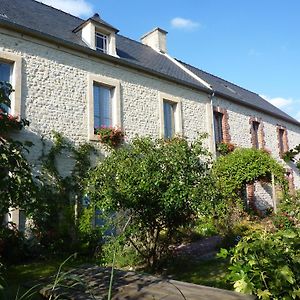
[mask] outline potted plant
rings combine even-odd
[[[96,128],[95,130],[95,134],[98,135],[100,142],[112,148],[116,148],[121,145],[124,141],[125,133],[120,128],[116,127],[111,127],[101,126],[100,128]]]

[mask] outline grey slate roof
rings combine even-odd
[[[94,22],[99,24],[115,32],[116,34],[119,30],[114,27],[100,18],[99,14],[95,13],[92,17],[87,20],[83,22],[82,22],[80,26],[73,30],[73,32],[77,32],[77,29],[83,28],[81,27],[86,23],[91,20],[91,21],[95,21]]]
[[[56,37],[62,40],[88,48],[86,44],[81,40],[80,36],[72,31],[86,21],[69,14],[36,1],[32,0],[1,0],[0,10],[0,27],[1,25],[1,20],[8,21],[45,34]],[[164,75],[177,80],[188,83],[203,90],[208,89],[198,81],[194,79],[164,56],[158,53],[149,47],[117,34],[116,42],[117,46],[117,53],[120,57],[120,59]],[[1,17],[1,15],[6,15],[7,18]],[[106,56],[101,53],[100,56]],[[104,20],[103,23],[108,24]]]
[[[236,101],[247,106],[258,108],[258,109],[277,116],[284,119],[300,124],[299,122],[264,99],[257,94],[234,84],[204,71],[183,62],[180,62],[188,69],[211,85],[215,93],[225,97]]]
[[[0,7],[0,25],[6,26],[13,25],[38,35],[38,34],[56,39],[60,42],[81,47],[81,49],[89,49],[85,43],[81,40],[80,36],[72,31],[86,21],[62,11],[33,0],[1,0]],[[117,34],[116,38],[117,54],[121,57],[117,60],[128,65],[139,67],[155,75],[160,75],[165,78],[179,82],[200,90],[210,92],[205,86],[184,71],[165,56],[158,53],[149,47],[138,42]],[[212,86],[216,93],[241,104],[249,106],[266,112],[293,123],[300,125],[300,123],[265,100],[258,95],[194,67],[183,63],[187,68]],[[96,21],[114,28],[98,17]],[[99,57],[110,59],[107,54],[99,53]]]

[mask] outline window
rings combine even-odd
[[[0,51],[0,81],[6,81],[10,82],[14,90],[10,97],[11,103],[10,113],[15,116],[20,116],[21,112],[21,79],[22,71],[21,69],[22,65],[22,61],[21,56],[5,52]],[[6,109],[5,105],[3,108]]]
[[[167,139],[174,137],[175,133],[175,118],[176,104],[166,100],[165,99],[163,103],[164,117],[164,138]]]
[[[282,157],[282,156],[285,152],[289,150],[288,142],[287,129],[285,127],[278,125],[277,128],[278,147],[279,151],[279,156]]]
[[[11,82],[11,78],[12,64],[4,62],[1,62],[0,60],[0,81],[4,81]]]
[[[12,64],[7,63],[5,62],[1,62],[0,60],[0,81],[8,82],[11,83]],[[9,106],[8,108],[5,104],[0,104],[0,107],[7,112],[10,112]]]
[[[96,46],[96,50],[101,52],[106,53],[108,52],[108,36],[100,33],[96,33],[96,40],[95,42]]]
[[[252,124],[252,145],[255,149],[259,149],[259,143],[258,134],[260,123],[256,121],[253,121]]]
[[[103,86],[96,84],[95,83],[93,88],[94,92],[94,127],[95,129],[101,127],[108,127],[112,126],[112,96],[113,92],[111,88]]]
[[[284,145],[284,136],[285,130],[283,129],[279,129],[278,132],[278,139],[279,153],[281,154],[283,153],[285,148]]]
[[[182,135],[182,124],[181,107],[181,103],[179,99],[171,95],[163,93],[159,93],[159,99],[160,103],[159,107],[160,119],[160,137],[162,138],[169,139],[173,137],[177,134],[178,135]]]
[[[95,128],[98,128],[102,126],[107,127],[121,127],[120,104],[121,106],[120,97],[120,84],[119,80],[114,79],[98,75],[88,75],[88,81],[89,85],[88,94],[88,136],[90,140],[100,140],[95,133]]]
[[[222,125],[223,117],[224,115],[221,113],[217,111],[214,111],[214,127],[215,137],[215,141],[217,144],[222,142],[223,140],[223,129]]]

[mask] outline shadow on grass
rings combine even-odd
[[[176,280],[207,286],[229,290],[233,290],[233,287],[226,280],[226,276],[228,272],[229,261],[227,260],[217,258],[213,258],[209,260],[193,260],[190,258],[178,257],[173,259],[168,263],[167,268],[167,275]]]
[[[8,266],[5,275],[5,280],[7,284],[7,287],[5,287],[3,295],[4,299],[15,299],[17,294],[22,295],[35,284],[39,281],[45,278],[48,278],[56,274],[59,267],[64,259],[63,257],[58,257],[50,259],[30,262],[25,264],[21,264]],[[71,268],[76,267],[85,263],[95,263],[95,260],[79,259],[72,259],[65,264],[63,270],[65,271]],[[37,293],[29,299],[36,300],[44,299]],[[35,290],[37,291],[41,288],[39,287]],[[1,296],[0,294],[0,299],[2,299]]]

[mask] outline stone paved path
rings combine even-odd
[[[249,300],[254,298],[236,293],[231,291],[224,290],[198,285],[177,281],[149,275],[137,274],[139,273],[115,270],[113,289],[113,300],[133,300],[137,299],[154,300],[180,300],[184,299],[191,300]],[[65,292],[63,299],[82,300],[98,300],[107,299],[107,295],[110,275],[110,269],[96,266],[83,266],[76,269],[71,273],[79,276],[83,282],[87,284],[88,288],[78,287],[73,289],[61,290],[56,290],[54,294]],[[49,291],[45,288],[40,292],[45,296],[49,296]]]

